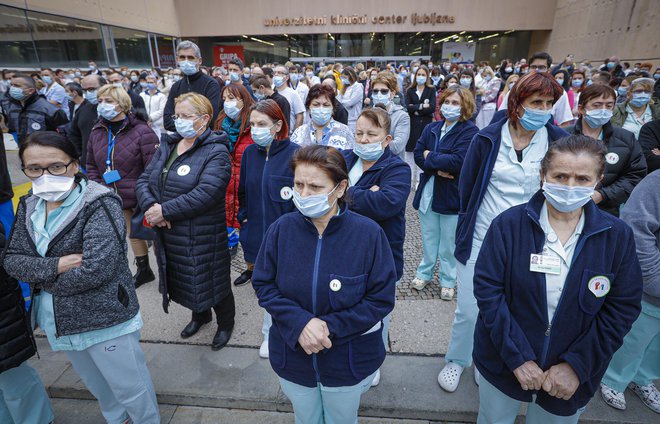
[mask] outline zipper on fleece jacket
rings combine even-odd
[[[317,299],[318,277],[319,268],[320,262],[320,258],[322,247],[322,235],[319,235],[317,241],[315,258],[312,285],[312,311],[315,316],[317,315]],[[318,368],[317,358],[317,354],[313,352],[312,357],[313,366],[316,376],[316,380],[318,384],[320,381],[320,376]]]

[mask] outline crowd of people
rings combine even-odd
[[[660,414],[660,396],[654,382],[660,375],[660,196],[655,184],[660,177],[660,68],[648,63],[627,64],[612,56],[600,66],[575,62],[570,54],[558,65],[543,51],[516,62],[465,64],[425,61],[366,68],[364,64],[245,64],[235,58],[225,67],[204,68],[199,47],[185,40],[176,49],[176,69],[100,69],[91,61],[87,70],[43,69],[33,75],[3,70],[0,97],[4,129],[16,138],[23,173],[32,181],[32,192],[21,198],[14,218],[11,183],[2,151],[0,219],[4,231],[0,293],[0,423],[51,423],[55,417],[39,375],[25,362],[37,352],[32,330],[40,326],[53,350],[63,351],[96,400],[107,423],[160,423],[156,395],[139,341],[143,322],[135,289],[157,279],[165,314],[172,301],[192,311],[180,337],[189,338],[217,316],[211,348],[219,351],[231,340],[236,311],[229,266],[240,242],[246,267],[232,285],[252,284],[263,312],[261,357],[268,359],[294,409],[296,423],[355,423],[362,394],[380,382],[397,286],[404,276],[404,260],[420,261],[411,285],[418,291],[433,283],[436,268],[442,300],[457,300],[448,351],[437,380],[444,392],[455,392],[465,369],[473,365],[479,392],[479,423],[513,423],[522,403],[527,403],[527,423],[575,423],[598,390],[608,406],[626,409],[625,389],[629,387],[650,409]],[[404,250],[407,200],[411,195],[421,228],[422,258],[409,258]],[[128,269],[128,242],[137,262],[135,275]],[[157,261],[153,269],[148,258],[152,245]],[[27,305],[19,285],[30,287]]]

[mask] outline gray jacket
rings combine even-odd
[[[660,184],[660,169],[646,176],[635,188],[621,211],[621,218],[633,229],[636,245],[636,249],[643,276],[644,290],[643,300],[660,308],[660,192],[658,188]]]
[[[392,104],[392,105],[389,111],[389,115],[391,120],[391,128],[390,133],[394,139],[389,143],[389,147],[393,154],[398,156],[405,161],[404,154],[405,156],[405,148],[410,135],[410,117],[407,111],[403,106]]]
[[[137,314],[139,306],[127,257],[126,229],[120,198],[108,189],[90,180],[83,195],[83,200],[54,234],[45,257],[41,257],[36,249],[30,218],[35,209],[38,200],[36,196],[29,194],[21,198],[14,226],[4,260],[4,265],[8,274],[22,281],[29,282],[31,291],[43,289],[53,295],[56,330],[58,336],[77,334],[110,327],[127,321]],[[82,266],[60,274],[57,273],[59,257],[82,252],[83,258]]]

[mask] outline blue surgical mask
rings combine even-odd
[[[432,76],[431,78],[434,85],[436,85],[441,81],[441,77],[437,76],[437,77]]]
[[[266,95],[262,93],[257,92],[259,91],[254,91],[254,96],[257,101],[260,101],[266,99]]]
[[[234,101],[228,101],[224,102],[224,111],[225,113],[230,119],[235,120],[239,116],[241,109],[237,107],[237,101],[233,100]]]
[[[102,103],[97,105],[97,111],[98,115],[107,120],[110,121],[116,117],[120,112],[116,111],[115,107],[117,106],[115,105],[114,105],[106,103]]]
[[[48,76],[43,76],[41,77],[43,81],[43,82],[49,86],[53,83],[53,81],[52,77]]]
[[[83,96],[87,101],[93,104],[97,104],[98,100],[97,99],[97,90],[93,90],[95,91],[84,91]]]
[[[374,143],[355,143],[353,151],[358,157],[364,161],[369,162],[375,162],[382,156],[384,152],[384,148],[382,147],[384,140]]]
[[[22,89],[18,87],[11,86],[9,90],[9,95],[14,99],[18,101],[22,101],[23,100],[27,97]]]
[[[618,87],[617,90],[618,95],[623,96],[627,96],[628,87]]]
[[[273,82],[276,88],[277,87],[281,87],[284,83],[284,76],[278,75],[277,75],[273,77]]]
[[[300,75],[298,74],[291,74],[289,75],[291,82],[296,82],[300,81]]]
[[[139,78],[139,77],[135,75],[131,75],[130,78],[131,81],[134,82],[138,82]]]
[[[75,71],[74,75],[77,77],[81,77],[81,72],[79,71]]]
[[[155,90],[156,88],[156,84],[152,83],[148,83],[147,85],[147,89],[150,90]]]
[[[192,119],[183,119],[179,118],[174,121],[177,133],[183,138],[190,139],[194,137],[198,134],[199,130],[194,130],[194,122],[200,118]]]
[[[237,72],[230,72],[229,74],[231,83],[232,82],[238,82],[240,79],[240,74]]]
[[[142,89],[146,89],[148,85],[146,82],[140,82],[139,84]]]
[[[327,213],[334,205],[336,201],[331,205],[329,203],[329,195],[333,193],[337,189],[338,185],[327,194],[311,195],[306,197],[302,197],[295,188],[293,191],[293,201],[298,210],[305,216],[313,219],[321,217]]]
[[[172,80],[175,82],[179,81],[181,78],[181,76],[177,74],[172,76]]]
[[[178,63],[178,65],[182,72],[186,75],[192,75],[196,73],[197,71],[197,65],[195,62],[189,61],[182,61]]]
[[[333,109],[330,107],[316,107],[314,108],[310,108],[310,115],[313,121],[316,125],[321,126],[325,125],[329,122],[332,117]]]
[[[69,94],[65,94],[65,99],[67,102],[71,102],[73,101],[73,97]]]
[[[608,109],[594,109],[586,112],[584,118],[587,123],[591,128],[596,129],[601,127],[610,121],[613,115],[612,111]]]
[[[372,97],[374,104],[382,104],[387,107],[390,103],[391,102],[390,95],[388,94],[379,94],[373,93]]]
[[[472,80],[471,78],[461,78],[460,80],[460,84],[464,87],[466,88],[470,88]]]
[[[530,109],[524,108],[524,115],[520,118],[520,122],[525,129],[529,131],[536,131],[545,126],[548,121],[552,115],[552,110],[540,110]]]
[[[441,107],[441,112],[443,117],[448,121],[454,121],[458,119],[461,115],[461,107],[447,104],[443,104]]]
[[[271,129],[272,129],[274,125],[270,127],[257,127],[251,126],[251,135],[254,142],[258,145],[265,148],[271,145],[274,139],[275,134],[271,133]]]
[[[616,64],[613,62],[608,62],[607,64],[607,68],[610,69],[610,70],[615,68]]]
[[[418,85],[424,85],[426,83],[427,79],[427,77],[425,76],[419,76],[415,78]]]
[[[653,78],[656,80],[660,79],[660,74],[657,73],[653,75]]]
[[[633,93],[632,99],[630,100],[630,104],[635,107],[641,107],[646,106],[649,102],[651,98],[651,94],[649,93]]]
[[[574,211],[580,208],[589,202],[594,191],[595,187],[586,186],[569,186],[551,183],[544,181],[542,186],[544,195],[547,201],[558,211],[566,213]]]
[[[350,85],[350,81],[348,77],[343,77],[343,76],[340,78],[343,84],[346,85]]]
[[[584,81],[580,79],[574,80],[576,79],[572,80],[572,85],[573,87],[578,88],[582,86],[583,82]]]

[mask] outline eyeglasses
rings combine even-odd
[[[60,163],[56,163],[52,164],[47,167],[39,167],[35,166],[23,167],[21,168],[23,172],[27,177],[32,178],[37,178],[41,177],[44,173],[44,171],[48,171],[48,173],[54,176],[60,176],[66,174],[68,167],[76,161],[73,160],[66,164]]]
[[[536,65],[531,65],[528,67],[532,70],[540,72],[546,72],[548,69],[548,67],[543,65],[540,66]]]
[[[177,115],[175,114],[171,116],[172,121],[173,120],[177,120],[179,119],[188,120],[195,120],[199,118],[195,115]]]
[[[389,89],[385,89],[377,90],[379,89],[375,89],[371,91],[373,92],[371,93],[376,94],[386,95],[390,93],[390,91]]]

